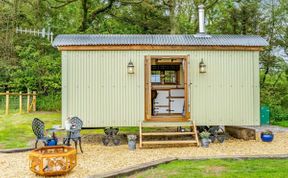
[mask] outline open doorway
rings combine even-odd
[[[186,121],[190,118],[190,114],[188,110],[188,83],[187,85],[188,77],[188,56],[146,56],[145,63],[145,121]]]

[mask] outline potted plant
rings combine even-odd
[[[127,136],[128,142],[128,146],[129,150],[135,150],[136,148],[136,142],[137,136],[135,135],[129,135]]]
[[[210,133],[208,131],[204,131],[200,133],[201,143],[202,147],[206,147],[206,149],[209,145],[211,141],[210,142],[209,136],[210,138]]]
[[[263,132],[261,132],[261,140],[264,142],[272,142],[272,141],[274,137],[274,136],[272,132],[273,131],[267,130]]]

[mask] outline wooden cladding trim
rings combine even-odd
[[[95,45],[93,46],[60,46],[59,45],[58,50],[63,51],[113,51],[117,50],[124,51],[130,51],[137,50],[141,51],[154,50],[161,50],[192,51],[199,51],[208,50],[212,51],[216,50],[229,51],[262,51],[264,47],[258,46],[253,47],[251,46],[190,46],[170,45],[171,46],[165,45]]]

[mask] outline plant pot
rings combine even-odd
[[[226,136],[224,135],[217,135],[217,140],[221,143],[223,143],[225,140]]]
[[[47,141],[47,146],[56,146],[57,144],[57,140],[56,139],[52,139]]]
[[[274,135],[266,134],[261,134],[261,140],[264,142],[272,142],[274,137]]]
[[[211,143],[210,139],[206,138],[202,139],[201,138],[201,143],[202,147],[206,147],[205,148],[209,147],[210,141]]]
[[[213,135],[210,135],[209,138],[212,144],[213,143],[214,143],[216,139],[217,138]]]
[[[129,150],[135,150],[136,148],[136,140],[131,140],[129,141],[128,142],[128,146]]]

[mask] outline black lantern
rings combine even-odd
[[[199,64],[199,72],[202,73],[206,73],[206,63],[205,65],[202,58],[201,61]]]
[[[128,70],[128,74],[134,74],[134,65],[130,59],[130,62],[128,63],[127,70]]]

